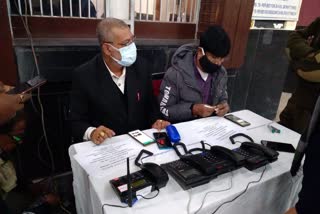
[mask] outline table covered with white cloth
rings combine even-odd
[[[109,182],[112,179],[126,174],[126,157],[130,157],[130,163],[131,173],[140,169],[134,165],[134,160],[142,148],[151,151],[154,155],[144,159],[144,162],[152,162],[161,164],[179,159],[173,149],[167,150],[159,150],[156,144],[143,146],[127,135],[120,135],[107,140],[98,146],[89,141],[72,145],[69,150],[73,174],[73,186],[78,214],[127,213],[160,213],[214,213],[232,214],[236,213],[243,214],[282,214],[297,201],[297,195],[301,186],[302,175],[301,171],[293,178],[289,172],[293,157],[292,153],[281,152],[277,161],[253,171],[242,168],[219,176],[208,183],[188,190],[183,190],[175,180],[169,175],[169,181],[165,187],[160,189],[159,195],[151,200],[147,200],[142,198],[135,203],[132,208],[120,208],[103,205],[108,204],[126,206],[122,204],[116,194],[112,189]],[[200,141],[202,140],[211,145],[219,145],[232,149],[240,146],[240,144],[231,144],[229,137],[236,133],[244,133],[250,136],[257,144],[262,140],[278,141],[292,144],[295,148],[300,138],[299,134],[260,116],[248,110],[244,110],[232,113],[252,125],[245,127],[241,127],[221,117],[210,117],[177,124],[175,125],[181,136],[181,142],[185,143],[188,149],[201,147]],[[273,134],[267,126],[271,124],[282,132]],[[143,131],[150,136],[157,130],[150,129]],[[246,140],[239,138],[239,142]]]

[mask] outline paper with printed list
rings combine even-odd
[[[212,144],[220,144],[220,145],[224,142],[228,141],[229,137],[234,134],[242,131],[243,128],[231,123],[225,119],[220,117],[209,117],[205,118],[186,123],[181,123],[176,125],[181,137],[182,141],[187,145],[199,144],[202,139],[207,143]]]
[[[122,141],[120,142],[97,146],[88,152],[84,153],[79,153],[74,156],[75,160],[76,159],[89,175],[102,176],[108,173],[113,173],[111,172],[121,165],[125,166],[126,158],[134,159],[141,149],[135,142],[132,142],[132,139],[128,138],[128,140]]]
[[[87,173],[92,176],[102,176],[116,174],[116,168],[121,165],[125,168],[126,164],[126,158],[128,157],[132,160],[135,158],[143,147],[133,139],[127,135],[120,135],[107,140],[102,144],[98,146],[88,142],[82,144],[76,145],[76,151],[78,152],[74,157],[77,161]],[[209,117],[183,123],[175,124],[176,127],[181,137],[181,142],[187,145],[188,149],[195,147],[200,147],[200,141],[203,140],[207,143],[213,145],[221,145],[223,146],[228,144],[230,136],[236,133],[243,132],[243,128],[221,117]],[[146,149],[154,153],[154,156],[159,153],[169,152],[159,150],[156,145],[150,145]],[[151,137],[154,129],[151,129],[143,131]],[[136,168],[131,160],[132,164],[133,170]]]

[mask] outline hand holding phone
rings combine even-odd
[[[5,93],[15,87],[7,85],[6,85],[0,81],[0,93]]]
[[[226,103],[221,103],[215,106],[214,105],[215,112],[217,116],[223,116],[229,111],[229,107],[228,103],[224,102]]]
[[[212,115],[215,111],[214,107],[206,104],[194,104],[192,108],[192,114],[196,116],[203,117],[207,117]]]
[[[43,78],[39,76],[37,76],[32,79],[27,81],[28,82],[21,83],[15,87],[5,93],[9,94],[25,94],[39,87],[45,83],[46,83],[46,80]]]

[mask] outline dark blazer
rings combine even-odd
[[[142,58],[138,58],[136,62],[131,66],[126,68],[125,91],[124,95],[113,81],[105,65],[101,53],[89,61],[75,70],[73,74],[73,79],[71,101],[72,133],[75,141],[83,141],[83,135],[89,126],[97,127],[103,125],[115,131],[116,135],[124,134],[136,129],[144,129],[151,128],[151,126],[160,116],[159,109],[152,91],[152,83],[150,74]]]
[[[306,142],[307,146],[305,159],[303,167],[303,174],[304,176],[302,182],[302,188],[299,194],[299,200],[296,207],[298,214],[304,214],[319,213],[319,211],[314,211],[317,209],[316,207],[319,202],[319,197],[315,197],[314,194],[318,194],[320,191],[320,172],[319,174],[320,158],[319,154],[320,148],[320,96],[319,96],[312,115],[311,121],[308,126],[307,135],[302,137],[302,138],[306,137]],[[297,149],[296,153],[299,151]],[[297,156],[297,154],[294,155]]]

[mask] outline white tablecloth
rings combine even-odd
[[[224,174],[213,180],[209,183],[186,191],[183,190],[173,178],[169,176],[169,181],[166,187],[162,188],[158,196],[151,200],[140,199],[132,208],[116,208],[104,206],[104,213],[164,213],[168,214],[175,213],[194,213],[199,210],[197,213],[211,213],[220,205],[225,202],[233,199],[242,192],[250,181],[255,181],[259,179],[264,168],[262,168],[252,171],[242,168],[230,173]],[[245,214],[281,214],[296,202],[301,183],[302,173],[299,173],[297,177],[292,178],[289,172],[291,164],[293,158],[293,154],[280,152],[278,161],[267,165],[262,180],[258,183],[251,184],[245,194],[230,203],[223,205],[216,213],[232,214],[234,213]],[[98,175],[90,171],[81,163],[74,158],[77,155],[89,152],[97,146],[90,142],[86,142],[73,145],[69,148],[69,153],[71,161],[74,179],[73,185],[77,209],[78,214],[102,214],[102,206],[104,203],[121,205],[119,200],[109,184],[109,180],[117,176],[125,175],[126,171],[125,164],[109,173],[107,172],[103,175]],[[300,135],[277,124],[273,124],[281,130],[280,134],[271,133],[266,125],[272,122],[248,110],[243,110],[238,112],[234,112],[235,115],[251,123],[250,126],[242,128],[230,122],[227,124],[229,129],[248,134],[257,142],[261,140],[269,140],[290,143],[296,147],[300,137]],[[210,122],[211,118],[207,118],[175,125],[180,133],[182,141],[188,145],[188,148],[195,147],[199,147],[200,144],[195,144],[191,131],[197,131],[197,127],[203,121]],[[153,152],[155,155],[144,160],[161,164],[178,158],[174,152],[171,150],[165,152],[158,150],[157,145],[152,145],[144,147],[137,143],[133,142],[139,150],[143,148]],[[218,141],[210,142],[205,142],[213,145],[218,144],[230,148],[238,147],[240,144],[232,145],[226,135]],[[112,141],[117,141],[126,140],[129,136],[123,135],[114,138]],[[213,117],[212,120],[225,123],[224,118]],[[138,170],[131,162],[132,172]],[[107,146],[110,140],[105,142],[101,146]],[[146,130],[146,133],[151,134],[154,130]]]

